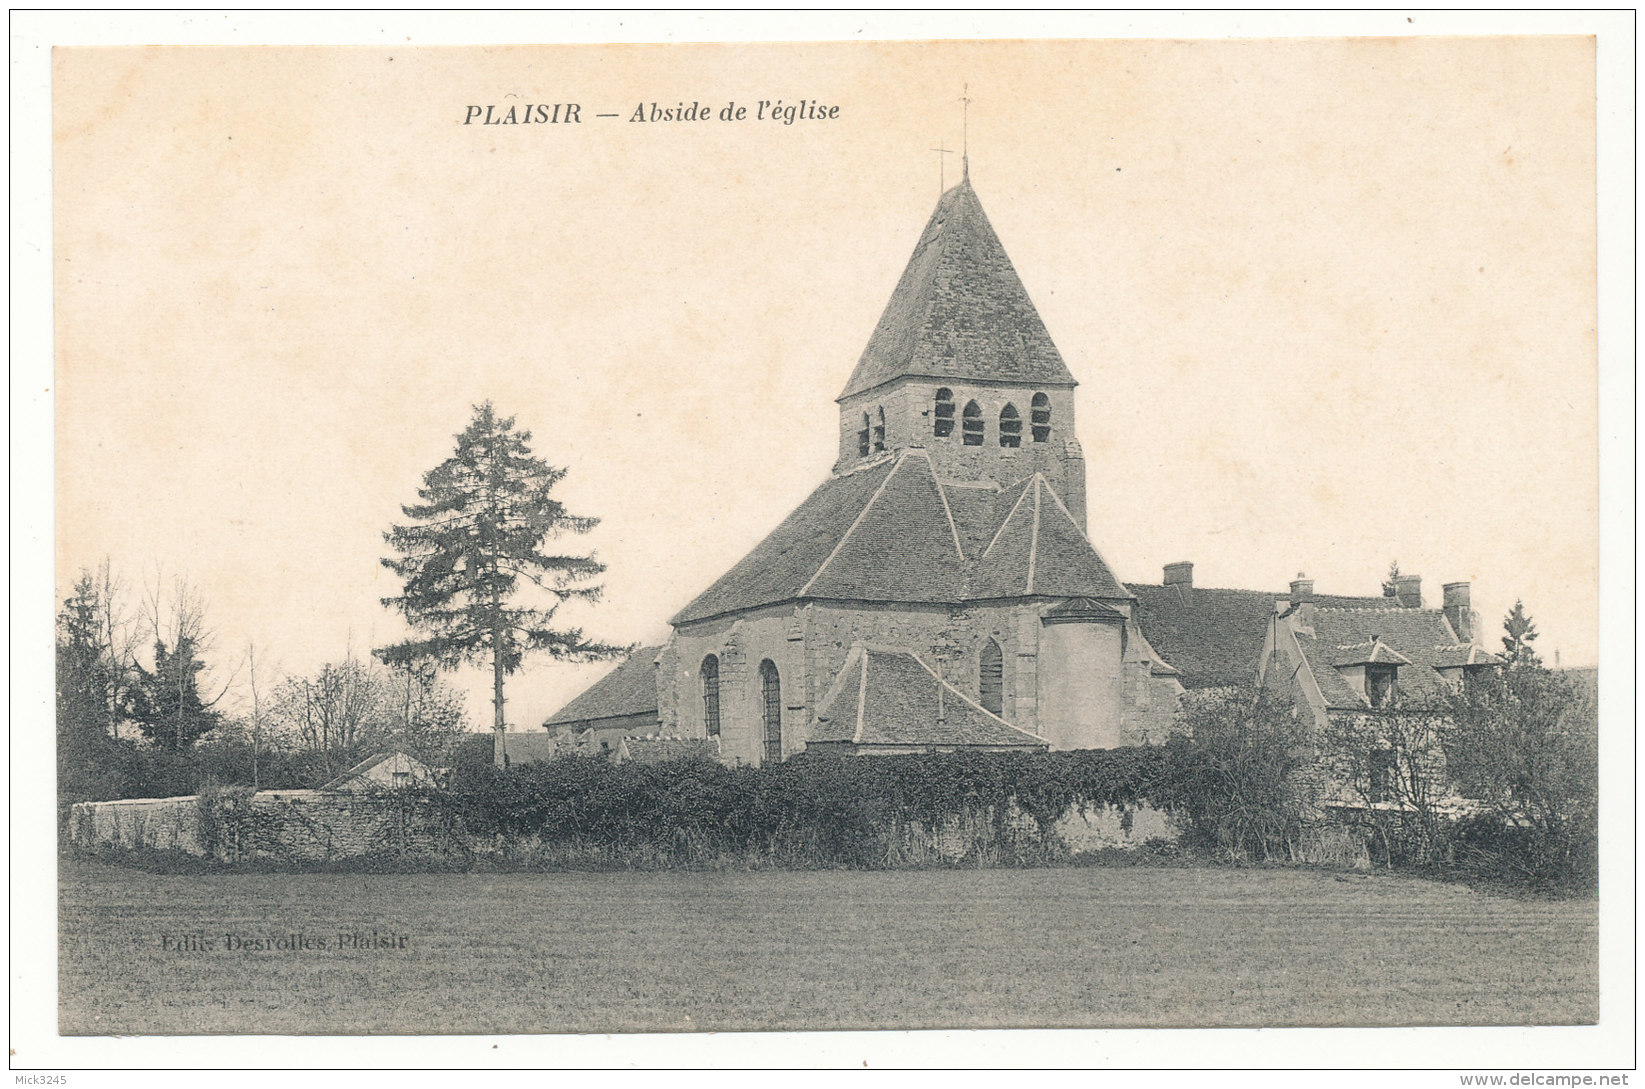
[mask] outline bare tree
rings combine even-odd
[[[1421,865],[1440,861],[1460,802],[1447,773],[1444,744],[1451,723],[1445,711],[1415,702],[1372,712],[1332,714],[1323,744],[1339,787],[1361,812],[1382,843],[1385,864],[1392,866],[1396,848]]]
[[[135,663],[136,680],[132,716],[149,739],[182,750],[216,727],[222,716],[215,708],[231,688],[238,666],[212,697],[204,695],[201,684],[207,669],[203,656],[213,645],[205,620],[206,610],[203,596],[183,575],[173,579],[168,593],[161,570],[157,566],[153,582],[144,586],[142,606],[147,628],[153,639],[154,664],[152,670]]]
[[[256,672],[256,650],[254,642],[247,642],[247,658],[249,665],[249,682],[251,701],[250,743],[252,762],[253,792],[260,790],[260,766],[259,762],[264,738],[263,725]]]
[[[333,771],[340,760],[351,760],[362,749],[382,744],[392,733],[391,707],[392,693],[387,677],[377,667],[348,655],[342,662],[326,663],[312,676],[289,676],[275,688],[270,713],[296,739],[299,746],[317,755],[325,771]]]
[[[141,637],[140,628],[124,603],[125,587],[123,581],[114,571],[111,560],[106,556],[93,575],[97,588],[97,629],[106,671],[107,685],[106,707],[109,736],[119,739],[123,708],[130,703],[130,691],[136,680],[135,664]]]

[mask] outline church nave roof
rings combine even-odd
[[[675,625],[793,600],[812,599],[941,604],[1030,596],[1073,596],[1120,599],[1130,596],[1081,532],[1049,483],[1039,473],[1002,490],[939,483],[926,452],[916,449],[856,472],[835,476],[819,487],[761,543],[672,619]]]

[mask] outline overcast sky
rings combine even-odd
[[[1076,379],[1093,541],[1123,580],[1157,583],[1164,562],[1193,560],[1197,584],[1278,590],[1304,570],[1322,593],[1375,593],[1390,559],[1422,577],[1429,605],[1447,580],[1471,579],[1490,646],[1516,596],[1539,622],[1542,653],[1576,666],[1596,660],[1597,512],[1593,49],[1587,38],[1232,42],[443,49],[60,50],[54,85],[58,584],[107,555],[131,583],[184,571],[206,596],[223,673],[248,643],[294,672],[398,638],[381,535],[484,398],[534,432],[536,452],[571,471],[561,490],[572,510],[604,520],[585,541],[608,565],[605,602],[576,616],[598,638],[661,641],[668,617],[737,560],[827,475],[840,393],[940,191],[937,146],[961,145],[960,87],[969,83],[971,176],[978,195]],[[536,724],[601,672],[535,661],[511,683],[511,723]],[[464,126],[468,106],[579,103],[581,124]],[[748,105],[744,122],[632,123],[636,106]],[[754,121],[760,100],[839,106],[835,120]],[[489,721],[484,678],[471,677],[471,717]]]

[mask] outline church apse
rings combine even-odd
[[[721,759],[745,766],[789,758],[811,744],[859,754],[953,748],[1087,748],[1132,743],[1148,720],[1171,714],[1173,681],[1149,682],[1152,653],[1135,622],[1132,593],[1118,581],[1087,535],[1085,463],[1076,436],[1074,381],[966,179],[943,195],[839,398],[838,455],[832,471],[763,541],[672,618],[673,638],[658,660],[658,718],[664,733],[706,739],[717,719]],[[841,716],[853,705],[863,714],[861,730]],[[848,691],[854,675],[861,689],[854,705]]]

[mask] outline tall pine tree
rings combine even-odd
[[[426,474],[418,494],[423,502],[401,507],[409,523],[394,526],[383,536],[398,556],[380,561],[404,580],[402,595],[382,600],[424,635],[375,651],[387,664],[403,666],[430,661],[447,670],[466,662],[491,665],[496,759],[506,763],[504,678],[517,670],[526,651],[541,651],[560,661],[586,662],[620,655],[625,648],[594,642],[578,628],[554,626],[556,611],[569,600],[598,601],[602,587],[590,581],[605,570],[592,556],[544,552],[544,543],[568,533],[584,534],[595,527],[599,520],[571,515],[550,493],[567,472],[531,455],[529,432],[516,430],[513,418],[499,418],[489,401],[475,408],[473,420],[459,437],[454,454]],[[521,595],[537,599],[535,604],[515,603]]]
[[[158,746],[176,752],[183,752],[221,723],[223,714],[213,708],[218,699],[207,701],[201,696],[200,679],[206,665],[198,656],[198,640],[185,634],[169,647],[158,637],[154,644],[154,666],[152,670],[136,665],[137,678],[128,712],[146,738]]]
[[[1535,667],[1543,664],[1531,645],[1539,636],[1533,621],[1525,612],[1522,600],[1516,600],[1515,604],[1504,620],[1503,655],[1510,667]]]

